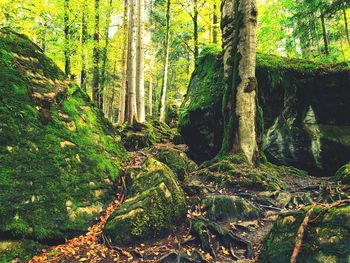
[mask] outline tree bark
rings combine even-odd
[[[66,75],[70,77],[71,73],[70,51],[70,36],[69,17],[69,0],[64,0],[64,34],[65,38],[64,47],[65,67],[65,71]]]
[[[100,38],[99,25],[99,0],[95,0],[95,14],[94,31],[94,35],[93,40],[94,38],[93,57],[93,71],[92,90],[93,100],[97,105],[101,110],[100,99],[99,86],[100,78],[99,61],[100,57],[99,42]]]
[[[198,0],[193,0],[194,2],[194,13],[192,19],[193,19],[194,29],[193,35],[194,39],[194,59],[195,63],[196,63],[199,53],[199,48],[198,31],[198,17],[199,13],[198,8]]]
[[[125,119],[126,101],[126,58],[128,47],[128,0],[125,0],[124,5],[123,27],[123,41],[122,48],[121,69],[121,84],[119,102],[119,106],[118,123],[120,124],[124,123]]]
[[[345,4],[345,0],[342,0],[342,8],[344,20],[345,26],[345,30],[348,43],[350,46],[350,37],[348,24],[347,19]]]
[[[102,60],[101,75],[101,79],[99,87],[99,103],[100,105],[104,105],[103,100],[104,102],[104,93],[106,78],[107,57],[108,53],[109,37],[109,29],[111,21],[111,10],[113,2],[113,0],[109,0],[108,10],[107,11],[105,23],[104,35],[105,39],[104,38],[105,45],[102,51]]]
[[[136,59],[137,25],[137,12],[138,8],[137,4],[138,0],[130,0],[129,26],[128,47],[128,84],[127,82],[128,90],[128,122],[132,125],[137,119],[137,115],[136,92]]]
[[[82,65],[80,83],[81,87],[85,92],[87,89],[87,61],[86,46],[88,39],[87,20],[87,14],[88,10],[87,1],[84,1],[83,6],[82,15],[81,38],[81,47],[82,51],[81,55]]]
[[[153,113],[153,59],[152,57],[150,63],[150,67],[149,84],[149,89],[148,102],[149,116],[152,117]]]
[[[255,76],[256,60],[257,30],[257,17],[256,0],[224,0],[222,7],[223,48],[224,52],[225,90],[223,101],[224,129],[224,136],[220,155],[231,153],[243,152],[248,162],[252,165],[258,161],[258,149],[256,127],[257,123],[256,116],[257,106],[256,91],[257,85]]]
[[[144,0],[137,0],[138,2],[138,11],[137,9],[138,17],[138,22],[137,45],[137,105],[138,117],[138,121],[142,123],[145,122],[145,101],[144,78]]]
[[[325,19],[324,14],[322,8],[321,11],[321,17],[320,15],[322,27],[322,32],[324,43],[325,54],[328,55],[329,55],[328,40],[327,36],[327,32],[325,23]]]
[[[217,33],[218,24],[217,7],[217,6],[215,3],[213,6],[213,43],[217,44],[218,42],[218,31]]]
[[[164,57],[164,72],[161,93],[159,113],[159,119],[160,121],[164,121],[165,115],[165,110],[166,104],[165,106],[166,98],[166,94],[168,78],[168,74],[169,54],[169,50],[170,30],[170,16],[171,4],[171,0],[167,0],[166,22],[166,33],[164,47],[165,52]]]

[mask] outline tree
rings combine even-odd
[[[122,47],[121,68],[121,84],[119,102],[119,106],[118,123],[120,124],[124,123],[125,119],[126,101],[126,58],[128,47],[128,0],[125,0],[124,5],[123,26],[123,40]]]
[[[257,85],[255,75],[256,60],[257,28],[257,13],[256,0],[224,0],[222,19],[223,35],[225,86],[225,91],[223,99],[224,131],[224,137],[220,154],[243,152],[248,162],[252,164],[256,162],[258,158],[258,150],[256,128],[257,123],[256,118],[256,112],[257,108],[256,101],[256,91]]]
[[[213,8],[213,43],[218,43],[218,34],[217,30],[218,24],[217,7],[216,3],[214,3]]]
[[[99,79],[100,79],[99,63],[100,57],[99,42],[100,38],[99,17],[99,0],[95,0],[95,9],[94,30],[94,34],[93,38],[94,42],[93,53],[93,71],[92,90],[92,94],[93,100],[101,110],[102,106],[100,103]]]
[[[170,33],[170,16],[171,4],[171,0],[167,0],[166,23],[166,33],[164,45],[165,54],[164,55],[164,63],[163,78],[162,85],[160,102],[159,119],[160,121],[164,121],[165,115],[165,111],[166,103],[165,105],[166,99],[166,94],[168,78],[168,74],[169,54],[169,49],[170,43],[169,45]]]
[[[88,8],[87,1],[83,1],[82,13],[81,30],[81,50],[82,48],[81,57],[82,63],[81,76],[80,83],[81,87],[85,92],[87,89],[87,53],[86,55],[87,49],[88,33],[87,22],[87,18]]]
[[[137,31],[137,20],[138,0],[131,0],[130,4],[129,21],[128,45],[128,53],[127,72],[128,78],[127,76],[128,83],[127,81],[128,95],[128,120],[129,124],[133,124],[137,118],[137,114],[136,91],[136,75],[137,71],[136,66],[136,53]]]
[[[138,2],[138,9],[137,11],[138,15],[138,19],[137,42],[137,103],[138,121],[142,123],[143,122],[145,122],[145,101],[144,78],[144,0],[137,0]]]
[[[71,74],[71,70],[70,51],[70,34],[69,15],[69,0],[64,0],[64,33],[65,39],[64,43],[65,43],[64,47],[65,67],[65,72],[67,76],[70,76]]]

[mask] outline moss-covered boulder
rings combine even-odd
[[[154,150],[155,154],[155,158],[164,163],[176,174],[177,178],[181,181],[186,181],[186,180],[191,172],[194,172],[197,168],[197,164],[190,159],[189,158],[186,153],[183,152],[174,148],[164,147],[156,147]]]
[[[45,248],[45,246],[37,242],[30,240],[22,239],[24,240],[1,240],[0,238],[0,262],[14,262],[11,260],[15,259],[28,260],[33,256],[37,254],[43,249]]]
[[[44,54],[40,48],[24,36],[7,30],[0,30],[0,176],[0,236],[6,236],[10,238],[24,238],[42,241],[61,241],[73,235],[86,231],[91,222],[97,218],[103,207],[112,197],[112,182],[118,175],[121,161],[126,152],[113,128],[89,99],[75,84],[69,82],[63,72],[48,58]]]
[[[338,180],[346,184],[350,184],[350,163],[347,164],[343,166],[336,172],[334,180]]]
[[[212,220],[217,221],[247,220],[252,219],[257,219],[260,213],[259,209],[252,204],[248,202],[243,199],[236,196],[222,195],[211,195],[206,197],[202,201],[202,205],[207,213],[207,217]]]
[[[334,174],[339,167],[347,163],[350,159],[350,117],[347,113],[350,99],[350,69],[346,64],[332,65],[321,65],[304,60],[283,58],[264,54],[257,54],[257,65],[256,74],[259,86],[259,118],[264,125],[263,148],[269,160],[275,163],[295,166],[315,174],[330,175]],[[222,101],[224,82],[222,57],[220,49],[214,46],[209,46],[202,51],[191,79],[185,99],[180,109],[179,129],[185,141],[189,145],[191,156],[200,161],[211,159],[219,151],[223,134]]]
[[[144,148],[149,147],[157,143],[168,142],[172,141],[176,137],[178,133],[177,133],[176,129],[169,127],[166,123],[155,121],[151,121],[144,123],[137,123],[132,126],[126,126],[120,128],[122,136],[122,140],[123,144],[127,150],[132,151],[136,151]]]
[[[316,206],[310,216],[310,223],[305,227],[305,230],[302,247],[297,262],[320,263],[346,263],[350,262],[350,248],[349,244],[350,236],[350,205],[328,208],[321,206]],[[264,263],[280,263],[289,262],[293,251],[298,230],[306,214],[310,207],[306,207],[301,210],[294,212],[290,212],[282,214],[269,233],[266,237],[261,252],[259,262]]]
[[[176,177],[169,167],[162,163],[152,158],[146,159],[141,168],[131,172],[130,177],[130,182],[128,186],[129,195],[125,202],[110,216],[105,226],[104,233],[116,244],[127,244],[134,241],[139,241],[158,236],[168,230],[173,226],[179,224],[183,220],[186,211],[184,194]]]

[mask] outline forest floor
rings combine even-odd
[[[169,232],[164,236],[131,246],[118,247],[112,246],[109,240],[103,235],[102,231],[109,216],[125,200],[125,183],[124,178],[120,176],[116,192],[116,199],[107,206],[99,221],[88,229],[85,234],[66,241],[66,243],[43,250],[41,254],[33,257],[28,263],[55,262],[167,262],[258,262],[258,255],[264,238],[278,218],[279,213],[286,210],[273,205],[260,203],[254,198],[259,191],[254,190],[238,192],[231,192],[215,186],[211,193],[239,196],[259,207],[262,212],[260,219],[225,223],[224,227],[229,230],[236,236],[250,243],[253,249],[252,259],[245,259],[246,250],[243,246],[225,247],[218,243],[216,258],[201,248],[200,243],[196,241],[196,237],[190,234],[191,224],[189,220],[185,223]],[[325,191],[336,193],[342,191],[342,187],[328,178],[310,177],[291,177],[285,176],[285,181],[291,194],[299,198],[293,209],[297,209],[305,205],[303,195],[314,199]],[[129,153],[131,162],[124,164],[123,170],[140,167],[143,161],[152,153],[140,150]],[[171,143],[161,143],[153,147],[170,148],[176,147]],[[195,213],[192,206],[188,205],[188,219]],[[186,196],[188,203],[191,197]],[[197,259],[192,259],[195,253]],[[179,255],[183,255],[179,261]]]

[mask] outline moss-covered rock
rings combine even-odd
[[[0,240],[0,262],[12,262],[12,260],[16,258],[24,260],[29,260],[33,255],[38,254],[41,250],[45,248],[45,246],[37,242],[30,240],[22,239],[24,240]]]
[[[206,197],[202,200],[202,204],[207,212],[207,215],[210,220],[219,221],[244,220],[255,219],[259,218],[260,210],[252,204],[239,197],[226,195],[211,195]]]
[[[303,241],[302,248],[298,258],[297,262],[318,263],[328,262],[331,263],[346,263],[350,262],[350,248],[349,244],[350,236],[350,205],[344,206],[334,207],[330,209],[318,205],[310,215],[311,222],[306,226]],[[281,215],[265,239],[261,253],[259,262],[266,263],[274,262],[275,263],[289,262],[294,248],[297,232],[305,216],[310,207],[306,207],[301,210],[294,212],[289,212]]]
[[[336,172],[334,180],[335,179],[347,184],[350,184],[350,163],[347,164],[343,166]]]
[[[350,96],[349,88],[350,84],[350,69],[345,64],[331,65],[319,65],[305,60],[284,58],[263,54],[257,54],[257,64],[256,75],[259,86],[259,115],[264,127],[263,148],[269,160],[275,163],[295,166],[316,174],[331,175],[341,166],[350,161],[350,117],[347,113]],[[218,152],[221,146],[223,131],[222,108],[222,100],[224,84],[224,77],[221,50],[214,46],[209,46],[203,50],[191,79],[186,97],[180,109],[179,129],[185,141],[189,145],[191,156],[200,161],[207,160],[214,157]]]
[[[125,202],[110,216],[105,227],[104,232],[107,236],[111,238],[112,242],[118,244],[127,244],[133,241],[139,241],[161,235],[164,231],[168,230],[173,226],[180,223],[183,219],[186,211],[184,194],[174,173],[164,164],[152,158],[146,159],[141,168],[131,172],[130,179],[130,183],[128,186],[129,195]]]
[[[186,180],[190,173],[195,171],[197,168],[197,164],[187,157],[186,153],[185,153],[181,151],[174,148],[170,148],[168,147],[164,148],[158,147],[155,150],[155,158],[164,163],[171,168],[172,171],[176,174],[178,179],[181,181],[186,181]]]
[[[148,147],[149,147],[157,143],[165,142],[169,142],[173,140],[177,136],[177,132],[175,128],[170,128],[166,123],[155,121],[143,123],[137,123],[133,126],[129,126],[121,127],[122,139],[123,144],[128,151],[134,151]]]
[[[12,238],[25,238],[43,241],[60,241],[86,230],[90,223],[97,218],[103,205],[112,198],[112,180],[118,176],[121,161],[126,152],[113,128],[89,99],[75,84],[69,82],[63,72],[48,58],[44,54],[40,48],[24,36],[7,30],[0,30],[0,189],[0,236],[5,234]]]
[[[260,191],[266,191],[264,190],[274,191],[284,189],[287,187],[282,178],[286,175],[284,167],[279,167],[269,164],[262,164],[257,167],[253,167],[247,163],[243,154],[236,154],[228,156],[221,160],[208,164],[197,171],[193,175],[193,180],[210,181],[215,183],[224,188],[236,190],[247,190],[245,189]]]

